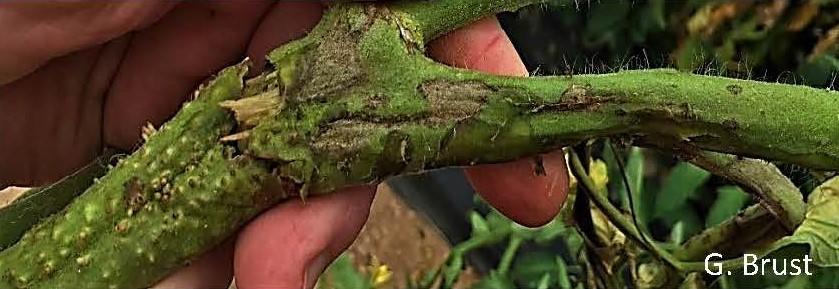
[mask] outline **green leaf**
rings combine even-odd
[[[6,207],[0,209],[0,232],[0,251],[13,245],[33,226],[43,219],[60,211],[93,184],[95,179],[104,175],[107,171],[107,164],[113,154],[111,151],[106,153],[73,174],[51,185],[27,191],[23,196]]]
[[[464,265],[463,258],[461,254],[454,254],[449,258],[451,258],[445,267],[443,273],[444,281],[443,288],[452,288],[459,277],[462,271],[463,265]]]
[[[517,288],[508,277],[499,273],[495,271],[491,271],[490,274],[483,278],[478,282],[472,286],[472,288],[489,289],[500,289]]]
[[[533,231],[532,237],[533,241],[539,244],[547,244],[553,241],[559,237],[566,237],[562,239],[567,239],[569,235],[577,233],[574,229],[559,220],[555,219],[549,223],[544,226],[537,229]]]
[[[527,288],[534,288],[538,287],[538,283],[542,275],[560,271],[556,262],[556,256],[549,252],[543,251],[527,251],[519,254],[516,258],[509,275],[510,278],[523,285]],[[555,279],[551,274],[551,281]]]
[[[656,198],[655,204],[654,217],[662,217],[679,210],[698,189],[707,182],[710,177],[710,173],[689,163],[681,162],[673,168],[664,182]]]
[[[688,206],[684,206],[679,210],[668,216],[669,220],[674,222],[670,232],[671,243],[680,244],[687,239],[702,230],[702,224],[703,220],[700,219],[694,208]]]
[[[670,233],[670,239],[673,244],[681,244],[685,239],[685,228],[684,222],[681,221],[677,221],[672,227]]]
[[[637,194],[641,194],[643,186],[644,169],[644,165],[645,157],[641,148],[633,147],[630,152],[626,165],[626,173],[631,190],[632,193]]]
[[[567,266],[564,260],[559,256],[556,257],[557,271],[557,284],[560,289],[571,289],[571,283],[568,274]]]
[[[538,285],[536,288],[539,289],[549,289],[550,283],[550,274],[545,272],[539,280]]]
[[[625,164],[625,170],[626,180],[629,184],[630,190],[627,190],[625,183],[620,174],[617,175],[617,182],[620,182],[619,196],[621,197],[623,208],[629,208],[629,198],[632,198],[634,207],[633,209],[641,231],[646,231],[652,210],[654,198],[653,192],[644,190],[645,158],[644,152],[641,148],[633,147],[629,150],[629,155]]]
[[[484,218],[478,213],[474,211],[469,212],[470,221],[472,228],[472,235],[477,236],[489,233],[489,226]]]
[[[795,231],[793,235],[785,237],[775,243],[772,247],[774,251],[787,246],[797,244],[809,245],[809,254],[815,264],[822,267],[839,267],[839,212],[839,177],[835,177],[821,185],[808,197],[808,206],[804,221]]]
[[[681,49],[675,52],[675,57],[676,66],[680,71],[691,72],[702,66],[707,61],[713,58],[714,54],[710,45],[697,36],[691,36],[684,41]]]
[[[630,1],[605,1],[598,5],[593,7],[591,14],[585,27],[585,34],[588,41],[594,43],[605,43],[610,45],[614,45],[614,38],[621,35],[615,31],[615,27],[619,27],[622,22],[628,17],[632,4]]]
[[[494,209],[484,217],[487,225],[490,232],[509,228],[516,224],[511,220]]]
[[[805,275],[799,275],[801,276],[796,276],[792,278],[785,284],[780,288],[783,289],[791,289],[808,288],[812,287],[810,283],[810,277]]]
[[[829,268],[816,268],[814,276],[810,276],[809,281],[811,282],[811,286],[807,288],[839,288],[839,267],[833,267]],[[803,286],[798,288],[804,288]]]
[[[808,62],[803,63],[797,68],[797,73],[801,75],[804,81],[804,84],[814,86],[819,86],[828,85],[833,79],[839,71],[839,59],[832,55],[828,54],[824,54]]]
[[[318,289],[358,289],[371,288],[370,280],[355,268],[353,264],[350,256],[346,254],[342,254],[325,270],[318,283]]]
[[[709,210],[705,223],[706,227],[711,227],[716,225],[735,215],[747,204],[751,197],[736,186],[724,186],[717,189],[718,194],[717,198]]]

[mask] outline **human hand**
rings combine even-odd
[[[40,184],[54,180],[87,163],[106,145],[129,149],[137,146],[142,125],[148,122],[158,125],[172,115],[197,85],[218,70],[247,56],[254,60],[254,71],[261,68],[264,54],[273,47],[302,35],[320,19],[321,4],[306,2],[207,2],[125,1],[91,4],[80,2],[43,3],[0,3],[0,32],[7,41],[0,43],[0,163],[0,187],[6,184]],[[324,267],[351,244],[366,220],[375,187],[368,186],[345,189],[339,193],[309,199],[304,206],[299,200],[285,202],[257,217],[234,238],[162,281],[157,287],[226,287],[235,272],[239,288],[264,287],[280,288],[312,286]],[[552,219],[565,197],[568,177],[561,152],[544,156],[545,176],[535,175],[533,161],[526,160],[500,165],[484,165],[467,169],[467,174],[479,193],[504,214],[525,225],[536,226]],[[527,73],[510,42],[494,18],[488,18],[436,40],[430,47],[429,55],[444,63],[498,74],[523,75]]]

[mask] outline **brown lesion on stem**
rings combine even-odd
[[[595,92],[593,88],[587,84],[571,84],[568,88],[563,91],[559,102],[553,103],[529,103],[517,104],[520,106],[530,107],[530,113],[553,112],[576,111],[585,111],[589,112],[598,110],[603,106],[607,104],[619,104],[625,102],[615,95],[601,95]]]
[[[576,107],[581,107],[587,110],[590,109],[594,110],[596,107],[613,98],[600,96],[593,93],[591,87],[587,85],[582,85],[572,84],[562,93],[562,100],[558,105],[563,105],[568,107],[568,109],[580,109]]]
[[[702,151],[693,143],[712,143],[717,151],[737,151],[733,144],[728,143],[724,140],[738,139],[739,122],[735,119],[731,118],[716,122],[702,119],[688,103],[672,103],[654,107],[645,107],[634,110],[630,107],[620,108],[616,111],[621,115],[635,118],[635,125],[644,128],[645,133],[640,136],[641,141],[649,146],[675,150],[682,150],[687,153],[694,154]]]
[[[343,17],[333,18],[335,20],[330,27],[324,27],[328,32],[322,39],[330,39],[319,43],[301,57],[297,67],[295,76],[297,80],[293,82],[292,86],[287,88],[287,93],[294,102],[305,102],[315,100],[321,100],[341,93],[347,88],[362,82],[366,77],[367,73],[362,62],[362,58],[359,54],[359,40],[378,18],[373,16],[379,12],[369,10],[376,8],[372,5],[366,5],[367,9],[366,14],[356,14],[367,16],[360,19],[350,19]]]
[[[381,125],[376,123],[364,121],[350,120],[338,120],[327,125],[326,129],[313,140],[312,146],[315,151],[322,152],[339,156],[343,156],[359,151],[369,143],[371,133],[376,130],[383,129]]]
[[[490,87],[481,82],[474,81],[458,82],[454,82],[446,80],[431,80],[420,85],[419,90],[428,102],[429,112],[429,120],[432,122],[454,122],[469,118],[479,113],[484,106],[488,96],[494,92]]]

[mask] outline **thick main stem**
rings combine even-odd
[[[839,126],[833,125],[839,117],[839,92],[789,85],[696,75],[669,70],[621,71],[615,74],[517,79],[490,79],[485,82],[518,109],[518,117],[528,122],[533,137],[543,143],[562,142],[623,134],[638,138],[641,142],[678,146],[684,149],[685,145],[705,149],[794,163],[813,168],[839,169]]]
[[[158,132],[153,133],[143,148],[122,161],[61,212],[45,219],[26,233],[15,245],[0,252],[0,288],[135,288],[148,287],[168,273],[185,265],[195,256],[218,244],[260,211],[284,198],[282,189],[273,190],[274,194],[262,193],[263,185],[276,184],[264,164],[244,156],[236,156],[234,148],[220,144],[217,140],[232,129],[235,121],[216,103],[238,97],[242,90],[242,78],[246,72],[246,65],[238,65],[226,69],[206,87],[200,90],[198,98],[188,104]]]
[[[409,86],[395,89],[412,92],[384,99],[381,107],[339,108],[335,106],[323,109],[341,111],[312,122],[318,123],[308,141],[316,145],[294,146],[311,152],[313,169],[288,171],[291,176],[304,176],[313,171],[314,186],[324,191],[358,183],[378,181],[390,175],[440,167],[509,161],[529,155],[550,151],[591,138],[621,136],[664,147],[704,149],[799,164],[810,168],[839,169],[839,127],[831,124],[839,115],[839,98],[835,92],[798,86],[696,75],[669,70],[628,71],[605,75],[581,75],[569,77],[519,78],[491,76],[447,68],[430,68],[415,76],[391,71],[390,77],[401,77]],[[290,161],[295,159],[280,156],[274,137],[260,136],[272,140],[273,144],[254,142],[249,144],[256,155]],[[388,93],[373,89],[358,97],[365,98]],[[257,132],[275,135],[280,131],[261,131],[258,126]],[[362,131],[368,138],[358,139]]]

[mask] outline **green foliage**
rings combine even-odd
[[[507,248],[498,267],[479,280],[472,288],[585,288],[597,283],[610,288],[628,286],[626,281],[630,280],[639,288],[811,288],[831,288],[839,286],[839,279],[835,275],[838,263],[839,236],[835,236],[839,222],[835,216],[839,202],[839,178],[823,185],[810,196],[807,218],[804,223],[794,234],[779,241],[763,254],[767,258],[786,260],[810,253],[818,266],[811,268],[815,275],[791,278],[779,276],[743,276],[740,271],[732,270],[735,275],[716,277],[705,275],[702,270],[679,277],[669,266],[631,240],[624,239],[621,230],[612,225],[616,220],[592,208],[595,225],[599,231],[590,242],[604,242],[609,247],[593,247],[583,241],[585,237],[560,218],[541,228],[529,229],[517,225],[494,210],[485,216],[471,211],[472,238],[455,246],[449,259],[442,268],[442,282],[434,282],[435,277],[426,280],[425,285],[414,288],[452,288],[464,265],[464,254],[477,248],[505,244]],[[625,154],[615,154],[608,148],[603,151],[607,162],[592,161],[589,175],[595,185],[605,190],[607,182],[623,181],[622,177],[606,174],[616,165],[616,158],[626,158],[625,173],[633,188],[629,193],[638,194],[649,188],[654,188],[650,195],[654,204],[650,221],[665,219],[670,221],[662,225],[670,232],[667,243],[653,242],[652,246],[659,247],[666,252],[676,249],[700,230],[716,226],[739,213],[752,199],[738,187],[714,178],[706,171],[685,162],[677,162],[671,166],[661,166],[665,161],[655,154],[645,154],[643,150],[632,148]],[[560,244],[568,254],[553,250],[549,244]],[[601,268],[612,272],[609,278],[599,275]],[[643,163],[658,163],[655,167],[644,169]],[[565,205],[562,215],[568,215],[569,206]],[[601,260],[589,261],[589,256],[596,256]],[[542,244],[535,248],[522,244]],[[628,219],[632,212],[625,208]],[[645,178],[646,174],[660,177]],[[702,210],[701,203],[709,204]],[[430,276],[440,276],[433,272]]]
[[[0,251],[8,247],[18,241],[26,231],[43,219],[61,210],[87,189],[98,178],[107,173],[107,164],[113,154],[108,152],[73,174],[49,186],[29,190],[8,206],[0,210],[0,234]]]
[[[791,236],[785,237],[775,244],[774,248],[782,248],[794,244],[805,244],[809,246],[809,253],[816,265],[824,267],[839,267],[839,213],[839,178],[835,178],[818,187],[809,197],[807,214],[804,221]]]
[[[718,196],[709,210],[705,222],[705,227],[711,227],[716,225],[733,216],[743,208],[750,199],[750,196],[743,192],[739,187],[733,186],[725,186],[717,188]]]
[[[366,275],[355,267],[350,256],[346,254],[342,254],[328,267],[321,276],[318,283],[318,289],[373,289],[370,277]]]
[[[644,178],[644,156],[642,150],[636,147],[634,147],[630,150],[628,158],[625,164],[625,171],[624,176],[617,177],[622,179],[625,175],[625,183],[623,179],[615,180],[621,184],[622,184],[621,188],[618,193],[621,198],[623,208],[629,208],[628,198],[632,197],[632,193],[638,192],[639,195],[643,192]],[[638,207],[632,209],[638,210]],[[629,187],[626,187],[627,182]]]
[[[534,8],[520,14],[520,18],[508,23],[514,40],[523,53],[527,63],[549,73],[585,73],[656,67],[676,67],[682,70],[715,75],[725,75],[823,87],[835,86],[835,78],[839,73],[837,39],[835,35],[839,30],[837,13],[839,6],[836,1],[805,0],[801,1],[739,1],[705,0],[677,1],[653,0],[573,1],[554,0],[548,12]]]
[[[662,186],[657,195],[654,212],[654,217],[657,218],[679,213],[677,212],[684,209],[683,205],[696,193],[701,186],[705,184],[710,177],[710,173],[689,163],[680,162],[672,169],[667,177],[663,182]]]
[[[812,60],[801,65],[796,69],[796,73],[802,76],[804,82],[808,85],[819,86],[828,83],[830,87],[835,89],[837,73],[839,75],[839,59],[837,59],[836,55],[826,54],[816,57]]]
[[[488,289],[501,289],[514,288],[515,286],[513,282],[506,276],[496,271],[491,271],[487,276],[479,280],[472,288],[479,289],[485,288]]]
[[[522,227],[494,210],[485,216],[475,212],[469,212],[473,229],[471,238],[453,247],[450,255],[445,263],[439,268],[428,273],[425,279],[418,282],[410,288],[453,288],[463,270],[465,255],[475,249],[497,245],[505,244],[506,248],[498,267],[473,284],[473,288],[569,288],[572,280],[576,280],[580,276],[572,276],[564,258],[550,249],[550,245],[560,244],[571,252],[579,252],[584,242],[573,228],[556,219],[546,225],[536,229]],[[524,245],[531,247],[536,246],[537,250],[518,251]],[[569,262],[576,263],[576,258],[572,257]],[[481,200],[480,205],[485,205]]]

